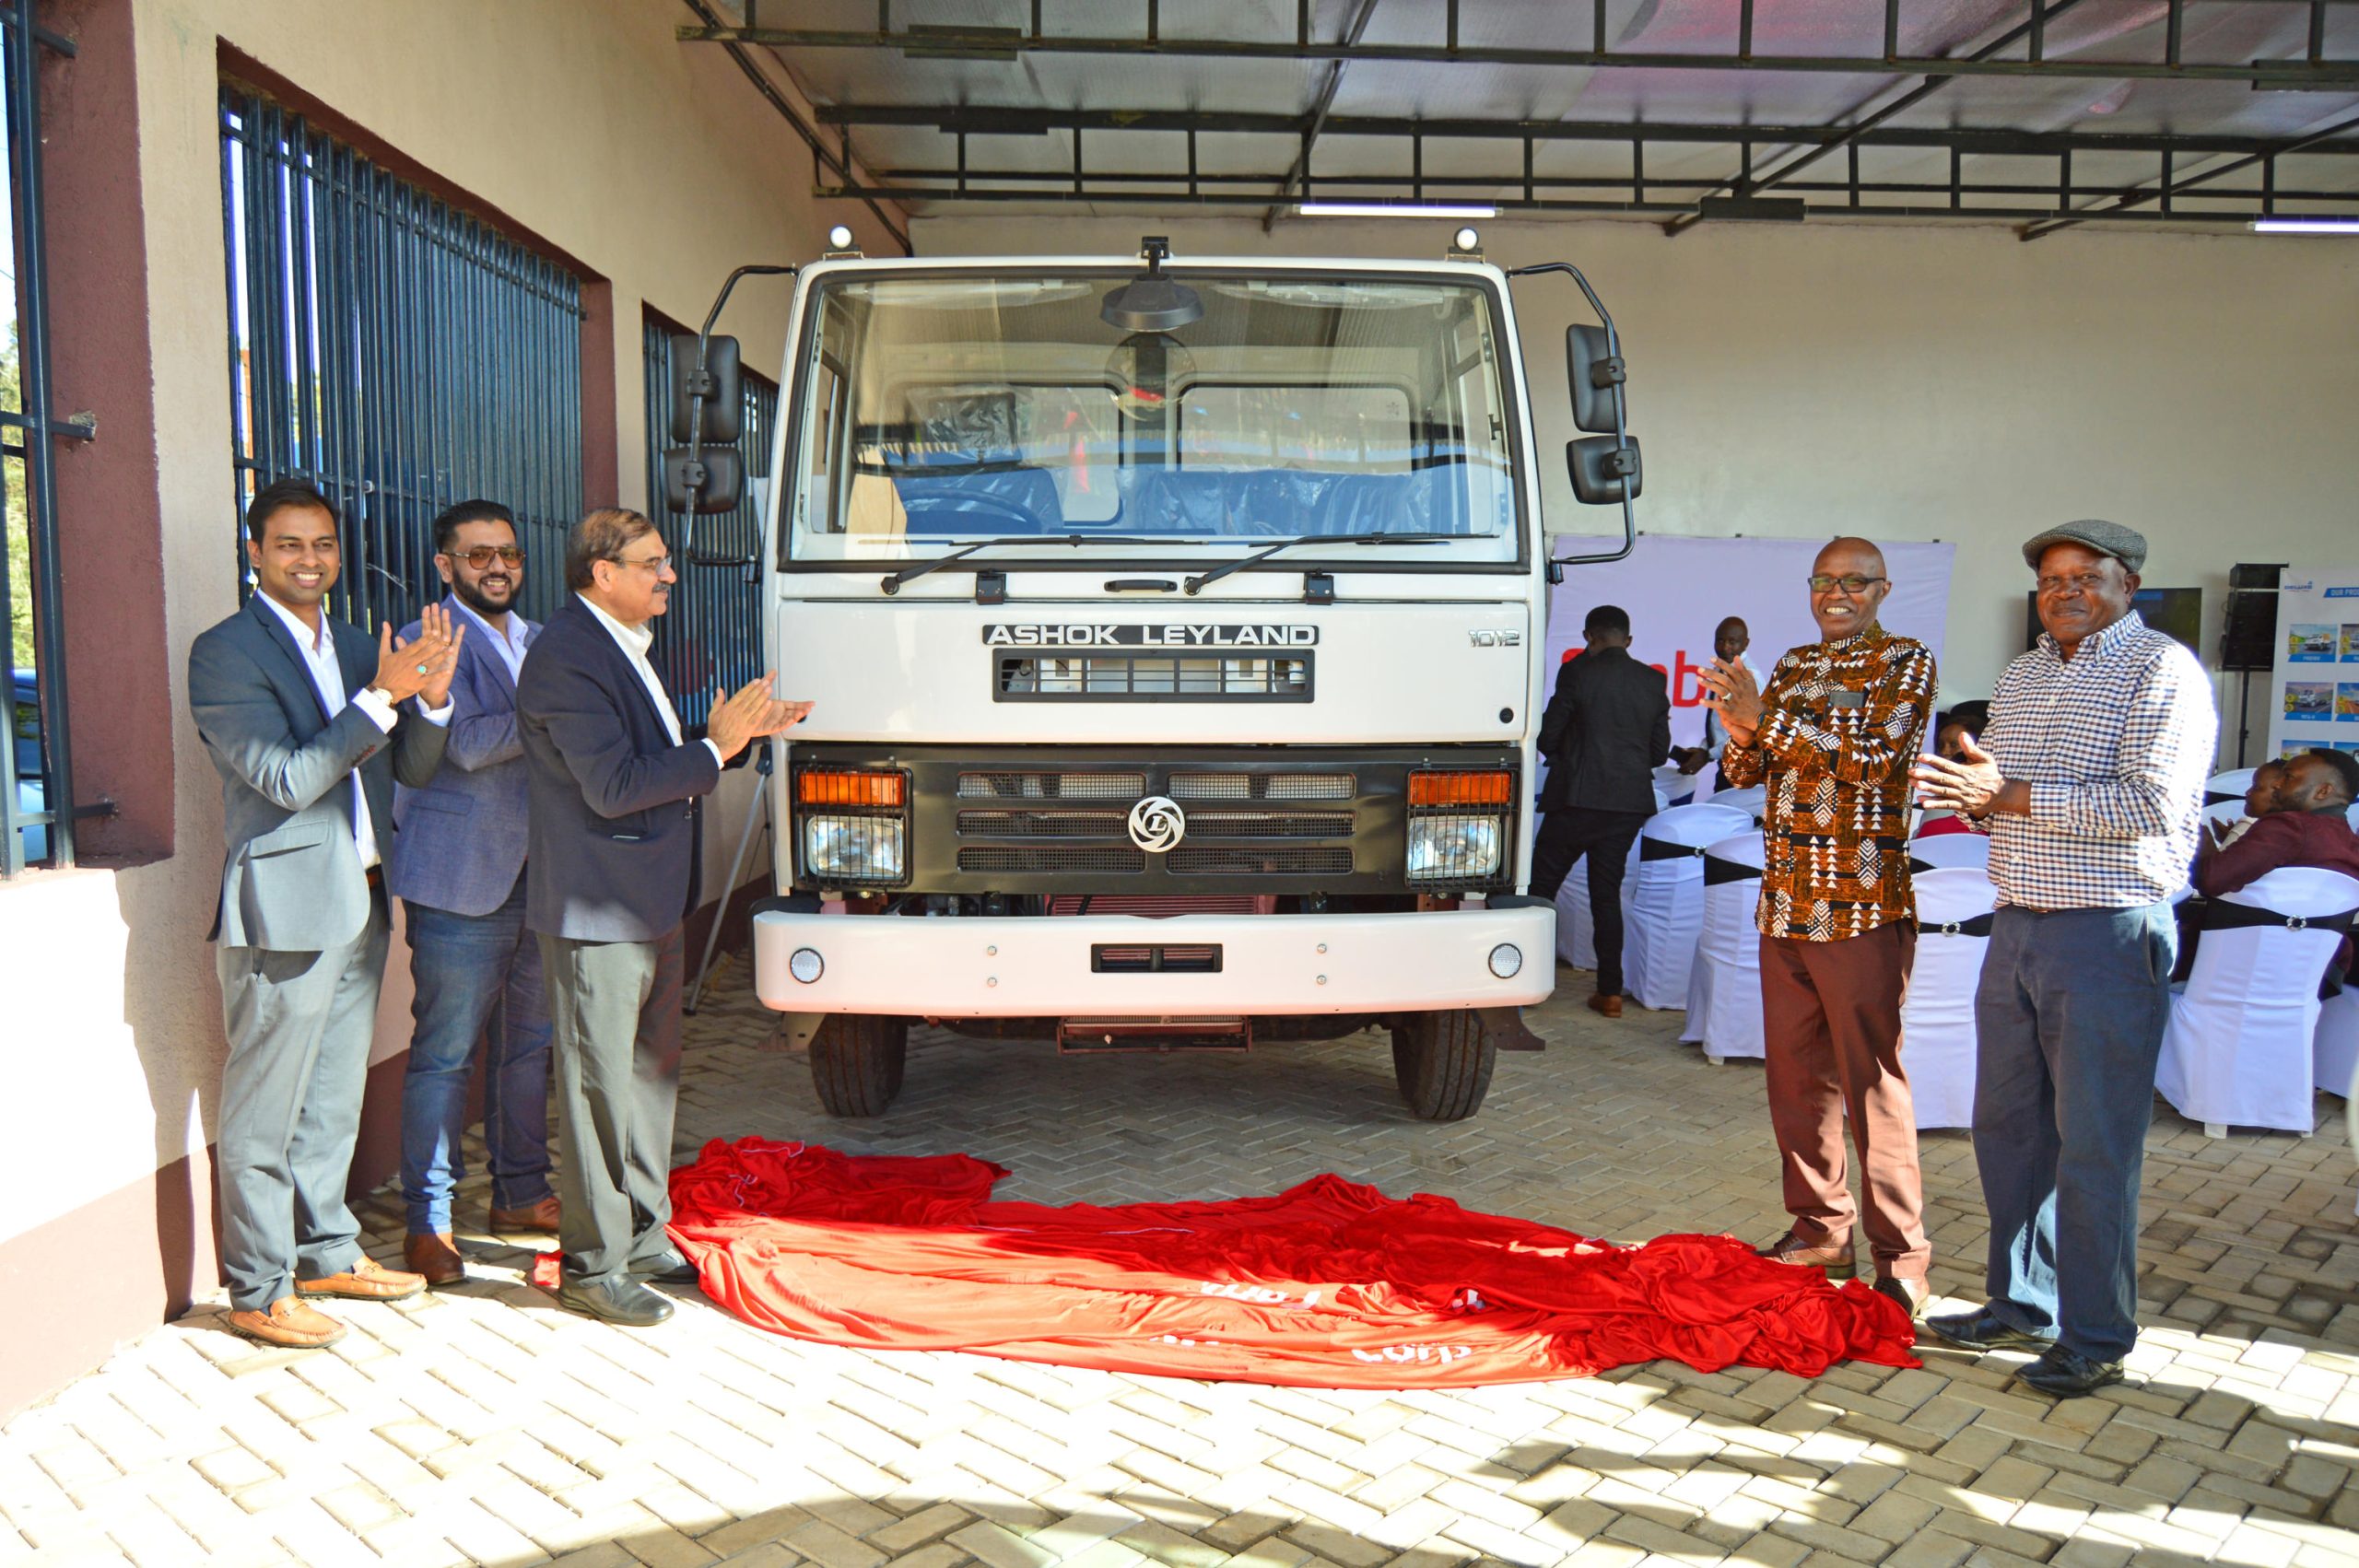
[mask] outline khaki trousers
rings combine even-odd
[[[1931,1253],[1922,1221],[1922,1188],[1911,1092],[1899,1059],[1900,1012],[1914,955],[1916,932],[1906,923],[1891,923],[1861,935],[1825,943],[1763,936],[1760,950],[1768,1102],[1781,1159],[1784,1203],[1801,1236],[1830,1246],[1848,1242],[1857,1221],[1862,1221],[1880,1275],[1923,1280]],[[1844,1133],[1847,1118],[1861,1165],[1864,1214],[1858,1212],[1848,1188]]]

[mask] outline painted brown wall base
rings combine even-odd
[[[219,1281],[212,1150],[175,1161],[151,1176],[0,1244],[0,1420],[53,1393],[104,1361],[120,1344],[184,1313],[197,1291],[211,1289]]]
[[[174,1162],[154,1175],[0,1244],[0,1343],[12,1349],[0,1358],[0,1421],[49,1396],[105,1361],[120,1345],[185,1313],[195,1296],[220,1282],[213,1148]],[[348,1194],[358,1199],[393,1177],[398,1172],[401,1099],[407,1051],[374,1063],[369,1071]],[[684,932],[691,972],[716,915],[724,920],[722,952],[742,950],[748,937],[751,904],[769,887],[765,877],[738,889],[725,904],[709,903],[691,915]],[[480,1117],[479,1072],[468,1112],[471,1124]],[[742,971],[731,977],[731,984],[745,984]]]

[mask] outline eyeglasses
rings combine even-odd
[[[647,568],[659,578],[673,566],[673,558],[668,553],[654,557],[636,559],[626,557],[614,557],[616,565]]]
[[[1807,579],[1808,586],[1814,591],[1825,592],[1839,587],[1846,592],[1856,595],[1871,585],[1887,581],[1885,578],[1849,574],[1839,576],[1825,574],[1813,574]]]
[[[453,561],[464,561],[471,568],[479,571],[487,568],[495,558],[504,565],[513,568],[522,564],[523,553],[520,547],[482,545],[461,551],[445,552]]]

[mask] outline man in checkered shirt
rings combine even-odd
[[[1927,804],[1954,809],[1991,837],[1989,871],[1999,902],[1977,999],[1978,1078],[1973,1135],[1990,1224],[1985,1306],[1926,1319],[1931,1332],[1962,1348],[2032,1347],[2045,1352],[2015,1376],[2038,1390],[2070,1398],[2118,1381],[2135,1338],[2135,1254],[2142,1155],[2177,941],[2169,900],[2188,880],[2218,726],[2210,684],[2190,650],[2148,627],[2130,607],[2147,550],[2142,535],[2110,522],[2087,520],[2048,531],[2025,544],[2045,635],[2001,676],[1980,746],[1966,743],[1958,760],[1926,757],[1914,773]]]

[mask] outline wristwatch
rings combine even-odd
[[[396,707],[396,700],[388,689],[373,685],[366,690],[390,708]]]

